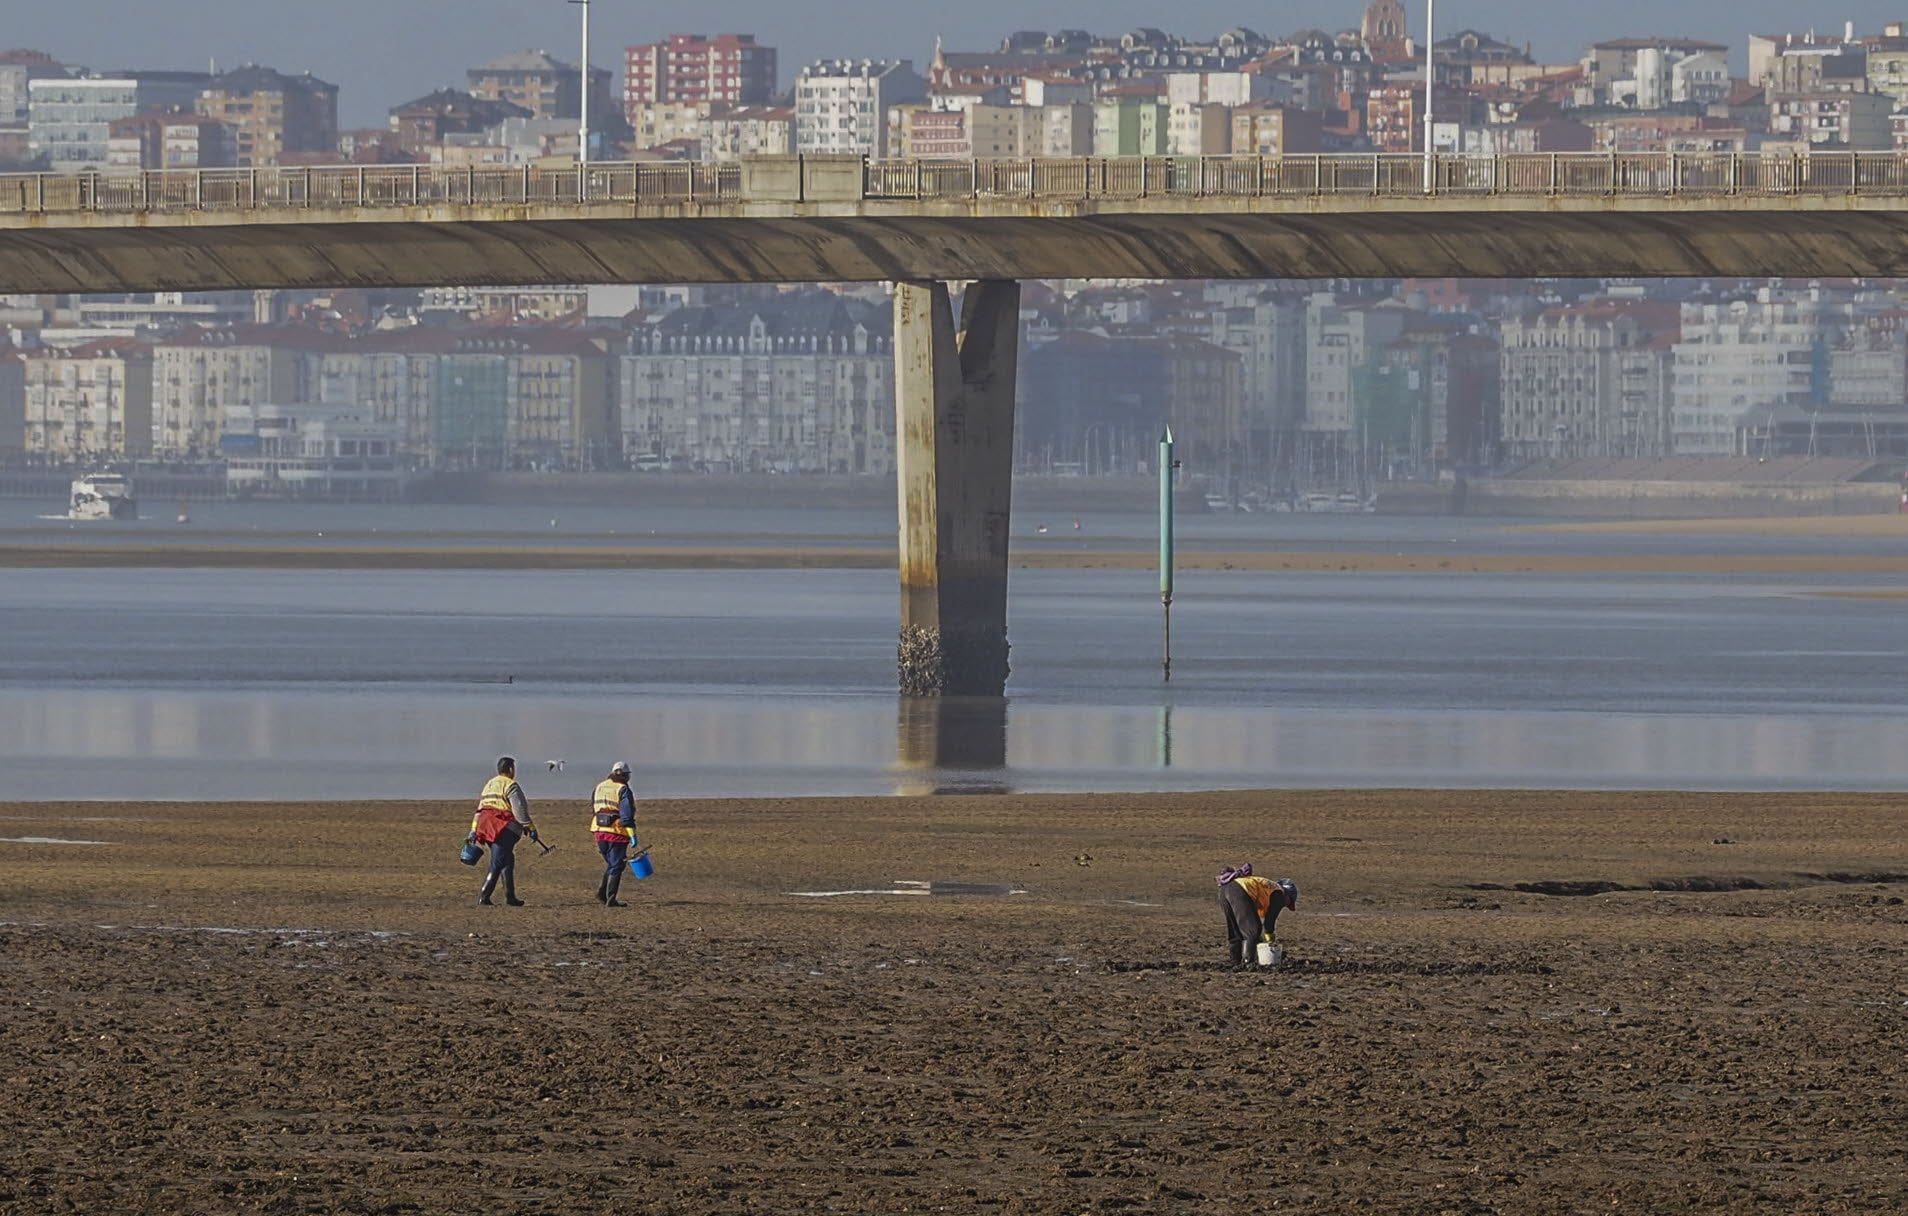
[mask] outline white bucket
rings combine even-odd
[[[1262,968],[1275,968],[1281,965],[1284,957],[1284,947],[1264,941],[1258,943],[1256,949],[1258,966]]]

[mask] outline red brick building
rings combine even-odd
[[[757,44],[752,34],[721,34],[712,38],[693,34],[676,34],[661,42],[626,48],[624,99],[626,115],[643,105],[687,103],[766,104],[773,100],[777,79],[776,49]]]

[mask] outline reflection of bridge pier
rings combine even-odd
[[[952,785],[935,780],[934,774],[962,773],[1001,774],[1007,765],[1007,700],[999,697],[940,697],[918,698],[902,696],[899,702],[897,721],[897,767],[904,773],[916,772],[926,779],[902,778],[897,793],[906,794],[1008,792],[1005,782],[997,780],[962,781]]]
[[[947,284],[911,282],[896,284],[895,341],[901,592],[900,689],[905,696],[1001,697],[1009,671],[1006,619],[1007,573],[1020,289],[1017,281],[974,282],[966,293],[957,332]]]

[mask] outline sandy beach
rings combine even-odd
[[[539,816],[556,852],[519,861],[524,909],[471,907],[477,876],[455,863],[464,805],[0,805],[0,958],[7,1113],[0,1154],[0,1208],[10,1212],[727,1211],[1235,1212],[1241,1203],[1314,1212],[1900,1211],[1908,1198],[1899,1116],[1908,1032],[1908,804],[1898,797],[1382,792],[654,803],[642,810],[659,871],[616,910],[590,902],[598,862],[575,804],[546,803]],[[1279,923],[1291,960],[1272,974],[1227,972],[1211,872],[1241,858],[1298,879],[1302,904]],[[917,889],[938,883],[943,894],[796,894]]]

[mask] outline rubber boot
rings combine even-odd
[[[506,877],[506,897],[505,902],[509,907],[523,907],[525,902],[518,898],[514,889],[514,875]]]
[[[488,876],[481,888],[477,904],[481,906],[493,906],[491,897],[496,884],[495,875]]]

